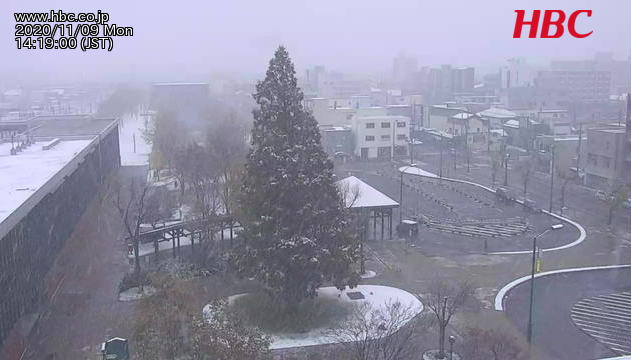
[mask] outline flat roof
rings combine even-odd
[[[48,150],[43,150],[42,146],[48,142],[43,141],[32,144],[16,155],[11,155],[10,151],[12,147],[12,143],[0,143],[0,199],[0,224],[38,190],[52,178],[93,141],[93,139],[85,140],[63,140]]]
[[[30,135],[37,137],[57,137],[80,136],[94,136],[99,134],[112,125],[112,123],[118,121],[114,118],[97,118],[87,114],[82,115],[36,116],[28,121],[34,125],[28,130]]]

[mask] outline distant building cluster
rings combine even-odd
[[[597,53],[592,60],[554,60],[548,66],[532,65],[524,58],[509,58],[497,71],[481,76],[473,66],[442,65],[437,67],[420,66],[417,58],[401,54],[394,58],[390,76],[375,78],[331,71],[320,65],[307,69],[300,81],[305,93],[305,104],[320,124],[323,144],[331,156],[363,160],[409,156],[414,144],[424,141],[445,141],[452,149],[465,148],[470,151],[508,152],[514,150],[518,154],[538,152],[539,170],[551,172],[552,152],[556,158],[555,169],[579,176],[585,184],[600,187],[612,186],[631,174],[631,158],[628,139],[627,93],[631,91],[631,60],[615,60],[609,53]]]

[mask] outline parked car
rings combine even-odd
[[[541,210],[538,208],[537,208],[535,201],[530,199],[524,199],[523,204],[524,208],[528,211],[533,212],[537,212]]]
[[[599,200],[603,201],[607,201],[607,200],[609,196],[607,193],[601,190],[599,190],[595,193],[595,197]]]
[[[627,199],[627,200],[623,202],[622,206],[627,209],[631,209],[631,198]]]
[[[409,239],[410,240],[414,240],[418,238],[419,229],[417,221],[413,220],[406,219],[401,222],[396,228],[397,235],[401,238]]]
[[[496,196],[501,200],[506,201],[510,201],[514,200],[514,197],[512,193],[509,189],[502,187],[500,187],[496,189]]]

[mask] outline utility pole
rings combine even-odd
[[[467,173],[470,173],[470,152],[468,140],[469,130],[469,126],[467,123],[467,126],[465,128],[465,146],[467,165]]]
[[[579,123],[579,138],[578,142],[577,159],[577,165],[576,163],[577,171],[577,175],[580,181],[580,166],[581,160],[582,140],[582,123]]]
[[[442,180],[443,159],[443,136],[442,131],[439,130],[440,138],[439,146],[440,150],[440,157],[439,174],[439,178]]]
[[[508,186],[508,164],[510,156],[508,153],[505,153],[504,158],[505,173],[504,182],[504,186]]]
[[[395,120],[391,122],[392,130],[392,147],[391,156],[391,160],[394,161],[395,142],[396,132],[397,121]]]
[[[553,144],[551,147],[551,166],[550,170],[551,174],[550,187],[549,210],[550,213],[552,213],[553,205],[553,200],[554,180],[554,172],[555,152],[555,148]]]
[[[403,202],[402,204],[403,198],[403,174],[404,174],[401,170],[400,175],[400,193],[399,212],[399,224],[403,223],[402,222]]]

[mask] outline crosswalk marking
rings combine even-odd
[[[620,292],[622,293],[608,294],[582,299],[573,306],[570,313],[570,317],[577,327],[592,337],[597,341],[620,355],[626,355],[631,354],[631,292]]]

